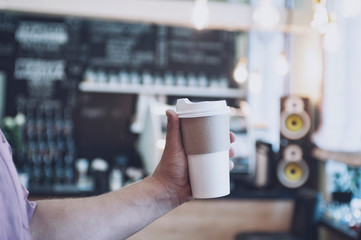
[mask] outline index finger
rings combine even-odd
[[[234,133],[230,131],[230,142],[233,143],[236,139],[236,137]]]

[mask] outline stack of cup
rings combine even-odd
[[[225,101],[209,101],[193,103],[186,98],[177,100],[176,110],[180,120],[183,145],[188,159],[188,168],[193,198],[213,198],[220,197],[230,194],[229,155],[230,144],[229,127],[229,120],[230,110]]]

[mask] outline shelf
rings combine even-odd
[[[172,1],[156,0],[109,0],[97,1],[79,0],[75,1],[71,0],[31,0],[0,0],[0,10],[4,10],[40,14],[48,14],[60,16],[70,16],[107,19],[122,21],[143,22],[147,23],[189,27],[194,27],[191,21],[191,13],[194,5],[194,1],[173,0]],[[252,20],[253,8],[249,5],[245,4],[221,2],[209,2],[210,21],[207,29],[237,30],[245,31],[256,28]],[[312,19],[312,7],[304,7],[301,9],[296,9],[292,10],[280,9],[281,21],[277,31],[287,31],[297,33],[306,33],[312,30],[309,23]]]
[[[125,85],[95,83],[86,83],[84,82],[79,84],[79,90],[83,92],[106,93],[138,94],[149,95],[157,95],[178,96],[201,97],[224,98],[244,98],[246,93],[245,89],[227,88],[213,88],[209,87],[207,88],[193,87],[159,86],[130,85]]]
[[[330,151],[316,147],[312,150],[312,155],[317,159],[322,161],[326,161],[331,160],[341,162],[354,167],[361,167],[361,152],[356,152],[352,153],[348,152]]]

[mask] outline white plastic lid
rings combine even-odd
[[[193,103],[187,98],[182,98],[184,99],[179,99],[177,100],[176,109],[177,113],[180,118],[187,118],[202,117],[215,115],[230,114],[230,109],[227,105],[225,100],[215,101],[206,101]]]

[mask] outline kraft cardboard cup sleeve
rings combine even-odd
[[[193,103],[187,99],[178,99],[176,107],[177,113],[180,119],[181,131],[182,139],[184,148],[187,155],[189,174],[192,192],[194,198],[215,198],[224,196],[230,193],[229,153],[230,146],[229,127],[229,117],[230,111],[224,100],[220,101],[209,101]]]

